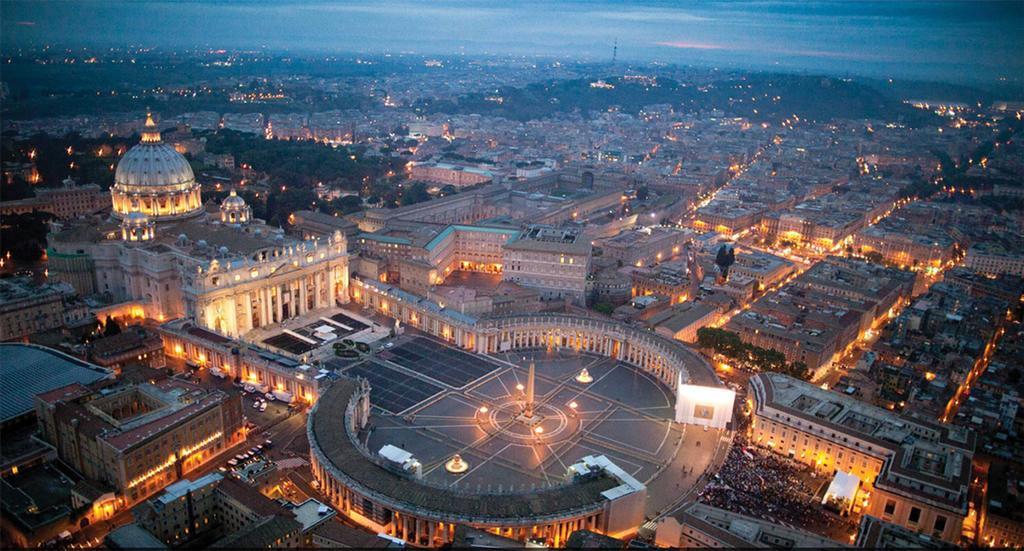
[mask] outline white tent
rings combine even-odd
[[[842,511],[849,510],[853,505],[861,483],[860,479],[852,474],[841,471],[837,471],[823,497],[822,504],[825,505],[832,503]]]
[[[380,449],[378,453],[382,457],[398,464],[403,464],[410,460],[413,457],[411,453],[403,449],[393,445],[387,444]]]

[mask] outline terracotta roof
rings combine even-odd
[[[389,541],[379,537],[374,534],[360,530],[332,520],[318,525],[312,530],[312,534],[328,541],[332,547],[371,548],[381,548],[389,546]]]
[[[286,510],[278,503],[262,494],[255,488],[237,479],[230,477],[225,477],[218,486],[217,491],[233,499],[260,516],[271,516],[285,514]]]

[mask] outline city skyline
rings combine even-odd
[[[61,47],[126,47],[265,49],[275,52],[417,53],[431,55],[524,55],[604,62],[611,61],[616,44],[620,61],[627,63],[675,63],[728,68],[929,80],[973,84],[1021,83],[1024,65],[1018,50],[1024,33],[1024,7],[1018,2],[912,2],[699,2],[683,5],[667,2],[588,2],[522,3],[513,7],[497,2],[407,4],[359,2],[339,3],[309,1],[268,2],[249,0],[238,2],[2,2],[4,50],[49,44]]]

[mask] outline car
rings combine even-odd
[[[258,447],[254,447],[249,450],[249,453],[256,455],[260,452],[260,449]]]
[[[264,396],[267,400],[272,401],[275,399],[274,394],[269,392],[267,392]]]
[[[384,348],[387,349],[393,348],[394,347],[394,343],[393,342],[389,342],[385,344],[384,343]]]
[[[262,412],[266,410],[267,408],[267,404],[266,402],[262,402],[260,405],[259,410]]]
[[[240,454],[239,454],[234,457],[234,459],[237,461],[241,461],[245,459],[244,455]]]
[[[254,409],[258,409],[260,407],[260,403],[262,403],[258,400],[253,402],[253,407]]]
[[[268,439],[264,442],[265,445],[268,449],[273,447],[273,443],[272,440]]]

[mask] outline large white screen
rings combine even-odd
[[[709,387],[683,384],[679,384],[677,393],[676,414],[676,422],[707,426],[714,428],[725,428],[732,418],[735,392],[727,388]]]

